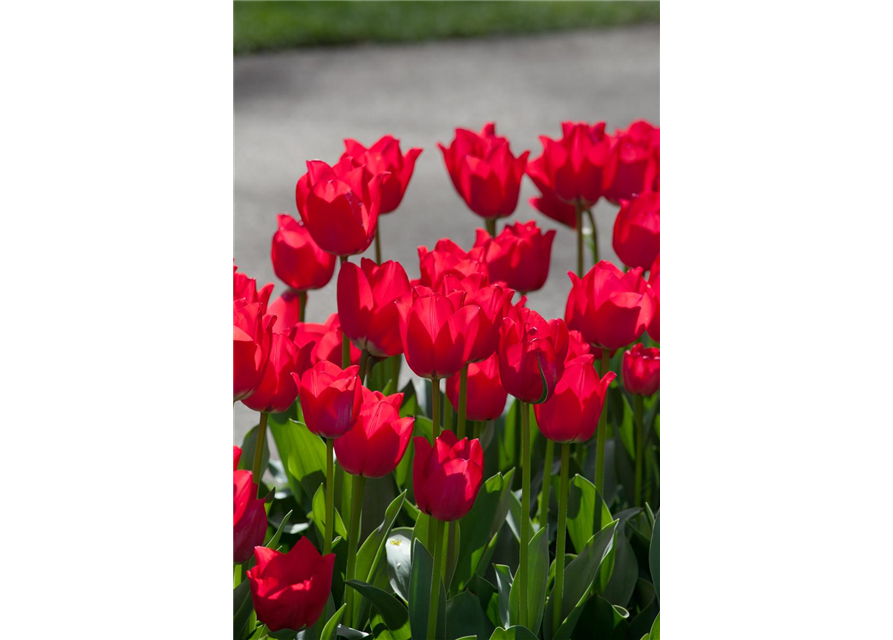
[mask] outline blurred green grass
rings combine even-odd
[[[501,34],[522,34],[571,29],[590,29],[644,23],[659,23],[660,2],[571,2],[565,1],[483,2],[383,2],[373,1],[351,2],[234,2],[234,55],[270,50],[369,42],[416,42],[435,39],[477,37]]]

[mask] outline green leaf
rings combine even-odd
[[[659,565],[660,561],[659,556],[660,555],[659,548],[660,529],[659,525],[660,511],[659,509],[655,519],[649,555],[649,566],[658,600],[659,602],[659,577],[660,569]]]
[[[357,590],[362,596],[368,600],[378,613],[394,638],[409,638],[410,634],[409,623],[409,613],[406,607],[397,598],[374,586],[358,580],[348,580],[346,584]]]
[[[271,414],[268,420],[268,426],[274,438],[280,457],[283,462],[292,492],[298,502],[306,511],[310,510],[311,500],[318,486],[325,482],[326,458],[325,444],[321,438],[310,432],[303,423],[287,419],[280,421],[286,414]]]
[[[634,414],[629,402],[625,394],[621,394],[623,405],[623,410],[622,419],[618,425],[618,429],[622,443],[630,458],[634,460],[635,456],[634,451]]]
[[[575,475],[570,484],[568,497],[567,530],[575,550],[579,551],[587,543],[594,533],[594,512],[596,501],[596,490],[594,484],[580,475]],[[613,519],[607,506],[603,500],[598,500],[601,504],[601,523],[609,524]]]
[[[660,615],[659,612],[652,626],[649,636],[649,640],[660,640],[660,623],[659,621]]]
[[[424,437],[430,442],[433,430],[433,424],[430,418],[422,416],[416,416],[414,420],[413,432],[408,445],[405,454],[396,468],[394,474],[397,485],[400,490],[405,489],[409,489],[411,494],[412,480],[412,465],[414,458],[414,438],[419,436]]]
[[[508,499],[509,508],[507,520],[508,525],[515,537],[516,541],[520,542],[520,524],[522,521],[522,507],[519,499],[520,489],[516,496],[516,492],[509,492]],[[529,535],[528,539],[531,539],[534,533],[532,524],[529,517],[523,519],[529,531]]]
[[[538,631],[542,622],[549,574],[550,562],[546,529],[542,528],[533,536],[528,545],[528,597],[527,610],[530,623],[526,627],[535,633]],[[520,590],[519,582],[515,580],[512,585],[510,596],[510,622],[517,622],[519,618]]]
[[[506,629],[500,627],[494,630],[493,634],[490,636],[490,640],[537,640],[537,636],[525,627],[521,626],[513,626]]]
[[[614,547],[614,565],[607,586],[602,594],[606,600],[612,604],[626,607],[634,591],[639,572],[635,554],[626,536],[623,524],[619,525]]]
[[[253,609],[252,601],[250,595],[250,582],[246,577],[234,590],[234,605],[233,609],[234,613],[234,638],[242,638],[247,625]]]
[[[278,547],[283,531],[289,520],[293,512],[290,509],[283,518],[274,534],[263,546],[274,550]]]
[[[395,593],[405,601],[408,601],[411,566],[412,529],[408,528],[393,529],[385,547],[388,565],[388,576],[390,584]]]
[[[394,522],[402,507],[406,492],[404,491],[392,501],[385,511],[384,519],[376,529],[371,532],[358,551],[356,561],[356,576],[364,582],[368,583],[372,582],[382,557],[386,555],[385,548],[389,534]],[[349,619],[353,621],[360,621],[359,613],[362,602],[356,599]]]
[[[508,566],[500,564],[494,564],[494,569],[497,581],[498,597],[498,608],[499,618],[503,626],[507,628],[510,626],[510,595],[513,579],[511,571]]]
[[[241,447],[242,451],[239,462],[239,469],[253,470],[253,466],[255,451],[255,446],[258,429],[258,425],[254,425],[246,434]],[[265,447],[262,455],[261,476],[263,476],[263,472],[269,464],[270,450],[269,443]],[[258,478],[253,480],[258,483]]]
[[[456,569],[453,581],[454,587],[461,592],[473,575],[483,573],[487,567],[482,565],[481,561],[491,542],[498,533],[505,521],[509,506],[508,498],[514,470],[504,475],[498,473],[487,480],[482,487],[470,512],[459,521],[462,532],[462,543],[459,549]]]
[[[497,439],[498,449],[498,470],[504,473],[513,468],[517,467],[518,463],[520,447],[519,434],[520,436],[520,423],[519,402],[516,398],[512,403],[509,410],[501,427],[502,432]]]
[[[493,626],[489,621],[483,611],[480,601],[477,596],[467,590],[449,601],[447,605],[446,630],[448,639],[454,639],[469,635],[473,638],[487,638],[493,630]]]
[[[325,518],[326,510],[324,486],[321,483],[313,496],[312,505],[312,514],[313,520],[321,540],[325,537]],[[334,510],[335,518],[334,534],[347,540],[347,533],[340,515],[337,509]]]
[[[346,609],[346,604],[341,606],[331,618],[327,622],[323,628],[318,640],[332,640],[335,634],[335,631]]]
[[[410,626],[413,638],[426,638],[433,576],[433,560],[432,556],[420,541],[416,540],[413,544],[412,559],[412,566],[409,591],[409,612]],[[446,593],[440,576],[436,576],[437,581],[441,581],[440,596],[437,606],[437,620],[435,634],[435,638],[430,640],[445,640],[446,606]]]
[[[585,629],[595,637],[605,640],[624,640],[628,635],[628,626],[626,622],[629,617],[629,613],[625,608],[612,604],[599,595],[596,595],[587,603],[584,614]]]

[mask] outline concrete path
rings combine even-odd
[[[560,136],[560,121],[607,121],[610,132],[640,117],[659,125],[659,26],[615,30],[551,34],[545,36],[437,42],[417,45],[370,45],[346,48],[306,50],[234,58],[234,259],[241,270],[262,282],[276,282],[275,297],[283,288],[273,274],[269,253],[279,211],[298,217],[293,191],[308,158],[336,162],[343,150],[342,140],[349,136],[369,145],[386,133],[400,138],[402,150],[415,146],[424,148],[401,208],[382,218],[383,256],[401,261],[411,278],[418,277],[417,246],[432,246],[440,237],[449,237],[465,248],[470,247],[482,220],[467,209],[452,187],[436,142],[449,143],[457,126],[479,130],[486,121],[497,122],[497,132],[508,137],[516,154],[530,148],[532,158],[541,152],[538,135]],[[538,190],[525,178],[518,208],[508,222],[534,220],[544,229],[558,228],[547,286],[529,296],[529,305],[547,318],[562,316],[570,284],[566,272],[575,268],[575,241],[573,232],[542,216],[526,203]],[[321,322],[336,310],[334,277],[329,286],[309,295],[307,320]],[[600,256],[615,260],[610,237],[616,208],[606,203],[596,206]],[[239,402],[234,408],[234,435],[236,443],[257,418]]]

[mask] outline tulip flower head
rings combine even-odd
[[[612,136],[612,140],[618,151],[618,163],[614,178],[604,195],[609,200],[616,203],[653,189],[648,177],[651,172],[655,149],[659,149],[659,129],[644,120],[639,120],[632,123],[626,130],[618,131]]]
[[[658,255],[650,269],[648,282],[652,295],[654,310],[652,319],[648,326],[648,333],[651,338],[657,342],[660,342],[660,256]]]
[[[572,229],[576,229],[576,210],[574,205],[565,202],[558,197],[553,190],[543,185],[538,185],[542,194],[538,197],[530,198],[528,202],[532,207],[546,216]]]
[[[569,272],[572,284],[566,307],[565,319],[570,329],[580,331],[584,340],[596,346],[613,350],[629,345],[640,337],[651,320],[653,311],[652,298],[642,274],[641,268],[634,268],[624,273],[609,261],[600,261],[581,279],[576,274]]]
[[[252,471],[234,469],[233,480],[234,504],[234,538],[233,549],[234,563],[243,563],[249,560],[255,546],[262,544],[267,530],[267,519],[263,499],[257,499],[258,485],[252,481]],[[234,450],[234,468],[238,460]]]
[[[594,435],[609,387],[616,375],[609,371],[600,379],[594,368],[594,356],[585,355],[568,362],[551,398],[544,403],[535,405],[534,409],[539,429],[546,438],[559,443],[587,441]]]
[[[401,153],[399,140],[387,134],[368,149],[355,140],[349,139],[344,140],[346,152],[343,156],[350,156],[355,163],[366,166],[367,171],[373,175],[386,174],[381,183],[381,197],[380,214],[386,214],[396,210],[403,198],[414,169],[416,160],[423,150],[419,148],[411,148],[404,157]]]
[[[659,390],[660,366],[660,350],[656,348],[646,348],[640,342],[624,353],[621,372],[624,386],[630,393],[649,397]]]
[[[300,323],[295,326],[296,331],[294,341],[299,347],[309,343],[313,345],[310,354],[310,366],[316,365],[319,361],[327,361],[340,366],[342,359],[342,332],[338,313],[332,313],[324,324],[314,323]],[[351,343],[350,347],[351,357],[351,364],[358,364],[362,353]],[[285,297],[284,293],[281,299],[277,299],[271,307],[271,310],[275,308],[278,301]]]
[[[462,128],[456,130],[454,139],[448,148],[437,143],[443,153],[446,166],[456,190],[473,212],[484,218],[494,218],[510,216],[517,206],[521,180],[525,171],[529,152],[525,152],[516,158],[512,153],[507,139],[496,135],[494,123],[487,123],[479,134]]]
[[[233,331],[234,402],[250,396],[260,384],[268,360],[272,342],[272,327],[276,317],[264,315],[265,303],[261,301],[249,303],[243,298],[233,302],[234,319]]]
[[[233,285],[233,301],[244,299],[247,304],[257,303],[261,303],[261,314],[265,313],[270,296],[274,287],[273,283],[268,283],[258,292],[255,279],[249,278],[246,274],[238,272],[237,268],[234,264]]]
[[[383,477],[394,471],[404,455],[413,431],[414,417],[400,418],[400,408],[404,394],[400,393],[386,396],[379,392],[362,388],[363,400],[358,419],[354,427],[343,436],[334,441],[335,454],[340,465],[350,474],[372,478]]]
[[[545,283],[548,275],[555,230],[551,230],[543,234],[534,221],[526,223],[518,223],[506,226],[500,234],[493,239],[485,230],[478,229],[475,247],[482,249],[482,259],[487,265],[491,282],[504,282],[507,286],[524,293],[539,290]]]
[[[292,289],[296,291],[305,291],[323,288],[331,279],[334,271],[336,257],[320,249],[313,240],[306,226],[286,214],[278,214],[278,229],[272,238],[271,258],[276,276]]]
[[[242,451],[240,447],[233,445],[233,471],[237,470]]]
[[[507,395],[499,376],[499,359],[497,354],[493,353],[489,358],[480,362],[468,364],[466,411],[467,420],[484,421],[498,418],[502,413],[506,405]],[[446,380],[446,394],[453,407],[458,411],[459,403],[460,377],[457,373]]]
[[[563,371],[569,340],[567,327],[562,319],[554,319],[547,322],[535,311],[522,307],[517,309],[516,319],[510,315],[505,318],[501,330],[499,356],[500,377],[506,392],[523,401],[536,404],[544,402],[550,398]]]
[[[453,431],[445,431],[434,440],[433,447],[424,436],[414,438],[415,454],[413,462],[413,488],[419,510],[440,521],[452,521],[464,517],[473,505],[483,481],[483,451],[479,440],[464,438],[458,441]]]
[[[310,356],[313,345],[307,344],[299,347],[292,341],[297,329],[292,328],[290,335],[279,333],[273,333],[270,354],[259,387],[249,396],[241,401],[248,407],[258,412],[285,412],[297,398],[298,390],[293,374],[299,377],[310,367]]]
[[[264,547],[257,547],[254,552],[257,565],[247,572],[250,585],[253,606],[259,620],[272,632],[284,629],[297,630],[310,627],[320,618],[331,590],[335,554],[320,555],[308,538],[304,537],[299,539],[288,553],[283,553]]]
[[[395,300],[411,299],[411,285],[403,268],[398,262],[388,261],[378,266],[374,261],[364,258],[359,266],[349,262],[342,265],[338,277],[337,300],[342,329],[359,349],[368,351],[373,357],[384,358],[402,353],[403,349],[400,334],[399,315]]]
[[[467,252],[460,248],[456,243],[444,237],[437,242],[434,249],[429,251],[426,247],[420,246],[418,250],[421,277],[418,283],[437,291],[442,288],[444,278],[452,276],[461,280],[475,274],[488,275],[487,265],[482,262],[480,249],[473,249]]]
[[[369,247],[375,235],[381,200],[380,186],[385,174],[371,176],[364,166],[355,164],[351,157],[345,157],[333,167],[319,160],[307,161],[308,172],[299,179],[296,188],[296,204],[303,221],[315,243],[323,250],[333,255],[346,256],[361,253]]]
[[[292,374],[296,382],[299,382],[299,395],[306,425],[310,431],[326,438],[339,438],[345,434],[355,425],[359,415],[362,399],[361,392],[362,386],[357,376],[359,367],[354,365],[343,370],[336,365],[326,361],[320,361],[300,377],[296,374]]]
[[[616,218],[613,233],[613,248],[624,264],[633,267],[649,268],[660,253],[660,193],[646,193],[632,199],[621,201],[621,208]]]

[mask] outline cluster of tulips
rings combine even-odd
[[[529,151],[516,156],[490,123],[478,133],[458,128],[450,147],[439,145],[453,185],[469,209],[486,221],[467,251],[447,238],[419,251],[419,279],[411,280],[400,262],[381,260],[379,216],[399,209],[421,148],[402,153],[397,139],[387,135],[369,148],[351,139],[336,165],[310,160],[295,189],[299,220],[281,213],[270,251],[275,274],[288,288],[271,303],[272,283],[262,287],[234,267],[234,399],[260,414],[251,442],[234,448],[234,552],[236,595],[235,637],[344,637],[446,638],[445,618],[454,614],[441,601],[459,586],[472,587],[492,626],[515,629],[509,637],[571,638],[584,601],[599,590],[598,567],[608,557],[617,524],[607,505],[594,509],[591,540],[574,541],[578,560],[591,553],[585,593],[565,594],[565,572],[575,567],[566,551],[570,467],[575,462],[583,470],[590,440],[594,440],[594,497],[604,496],[607,399],[615,377],[610,358],[621,351],[620,381],[633,403],[634,486],[624,488],[628,506],[645,514],[645,403],[659,388],[659,342],[659,129],[641,120],[609,136],[604,124],[564,123],[561,139],[542,138],[543,154],[528,162]],[[514,397],[520,433],[520,511],[511,517],[519,544],[516,573],[496,567],[498,590],[484,578],[495,535],[456,527],[481,501],[486,449],[510,395]],[[526,305],[526,294],[545,286],[556,231],[542,232],[534,222],[509,224],[498,232],[497,221],[516,211],[523,175],[530,177],[542,194],[529,202],[539,212],[576,230],[577,265],[563,318],[547,320]],[[285,552],[279,551],[286,519],[272,528],[268,512],[281,493],[265,490],[261,476],[270,468],[300,491],[307,467],[299,456],[325,447],[325,484],[313,495],[311,520],[317,530],[318,549],[306,532]],[[365,481],[398,474],[404,491],[358,554]],[[411,538],[412,589],[380,567],[387,536],[401,508],[415,524]],[[598,258],[592,207],[603,198],[619,205],[612,244],[625,269]],[[333,276],[338,258],[337,312],[321,324],[304,321],[309,291],[325,286]],[[416,376],[430,381],[430,418],[396,386],[403,361]],[[536,521],[531,523],[532,438],[537,428],[546,441]],[[512,477],[497,474],[496,503],[485,505],[497,531],[507,517]],[[483,553],[474,558],[475,578],[456,575],[460,543],[484,534]],[[554,563],[549,563],[549,505],[556,444],[560,447]],[[268,461],[267,426],[272,414],[282,464],[276,469]],[[334,504],[340,490],[350,511],[346,530]],[[292,457],[282,432],[299,439],[305,452]],[[531,565],[531,556],[545,544],[545,572]],[[584,240],[588,235],[595,265],[585,272]],[[407,592],[419,593],[418,580],[425,586],[425,602],[415,607]],[[348,259],[369,249],[374,240],[376,259]],[[487,588],[498,606],[488,607]]]

